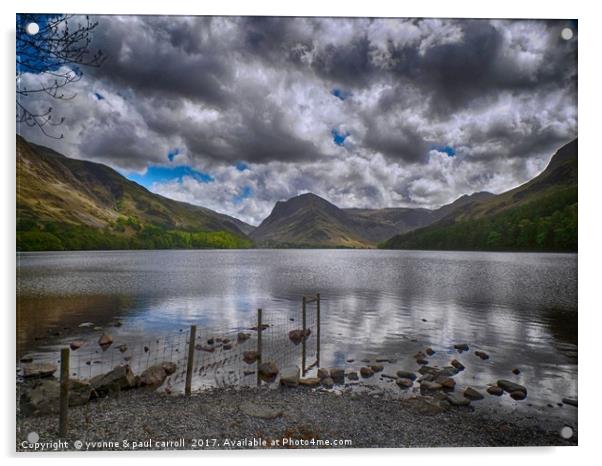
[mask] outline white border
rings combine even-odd
[[[15,459],[14,407],[15,295],[15,180],[14,146],[15,131],[14,108],[14,32],[16,12],[57,12],[123,14],[179,14],[353,16],[556,18],[579,18],[579,131],[580,146],[579,195],[580,199],[579,270],[579,448],[521,448],[445,449],[313,451],[191,452],[137,453],[135,458],[127,453],[97,453],[46,455],[43,461],[53,464],[62,464],[66,461],[84,461],[88,464],[105,464],[108,458],[119,456],[128,461],[142,461],[160,465],[177,456],[179,461],[233,463],[249,465],[277,462],[289,465],[320,461],[359,464],[375,460],[380,462],[403,461],[472,465],[520,464],[545,461],[547,465],[586,464],[601,454],[597,450],[599,426],[601,371],[598,360],[602,307],[598,291],[601,287],[600,256],[602,201],[600,194],[602,167],[601,133],[602,119],[600,48],[600,10],[594,2],[562,1],[528,2],[524,0],[505,0],[499,3],[473,0],[434,0],[414,2],[371,0],[304,0],[294,3],[273,0],[267,1],[221,0],[217,2],[170,0],[145,0],[139,3],[114,0],[91,2],[60,0],[5,0],[1,4],[3,66],[2,81],[2,123],[0,127],[3,142],[2,175],[2,247],[0,259],[3,266],[1,283],[4,305],[0,308],[4,319],[2,400],[3,404],[0,442],[2,450],[12,464]],[[26,461],[33,459],[20,456]]]

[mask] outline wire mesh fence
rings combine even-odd
[[[298,366],[303,374],[319,363],[320,301],[319,295],[303,298],[298,312],[290,313],[277,309],[260,309],[246,321],[234,325],[209,327],[198,325],[142,340],[129,341],[120,344],[114,343],[109,335],[102,335],[100,339],[73,341],[68,358],[69,378],[95,386],[105,376],[118,368],[128,368],[135,377],[137,385],[144,385],[157,367],[165,367],[167,376],[160,379],[159,390],[175,393],[187,391],[187,385],[193,390],[225,386],[250,386],[260,383],[258,368],[261,363],[273,362],[277,367]],[[48,354],[49,360],[61,361],[59,354]],[[21,369],[22,374],[27,371],[26,363]]]

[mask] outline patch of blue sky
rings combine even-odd
[[[345,145],[344,144],[346,139],[350,134],[349,132],[342,132],[335,128],[331,131],[332,138],[333,136],[333,141],[336,145],[341,146]]]
[[[239,194],[235,195],[231,201],[235,204],[239,204],[243,202],[246,199],[252,196],[253,192],[251,187],[247,185],[240,190]]]
[[[214,177],[209,174],[194,169],[186,165],[182,165],[174,167],[167,167],[151,165],[144,174],[132,173],[128,174],[127,178],[147,188],[151,186],[155,183],[182,182],[183,178],[190,177],[202,183],[210,183],[215,181]]]
[[[245,162],[242,161],[238,161],[235,166],[238,171],[242,172],[250,168],[248,166]]]
[[[331,94],[336,97],[340,99],[342,101],[344,101],[351,96],[352,96],[352,93],[348,91],[344,91],[344,90],[337,88],[335,88],[331,90]]]
[[[174,158],[182,153],[179,148],[175,147],[177,148],[172,149],[169,151],[168,152],[167,157],[170,162],[173,162]]]
[[[453,157],[457,154],[454,148],[448,145],[434,145],[430,147],[432,148],[431,149],[437,150],[435,151],[446,153],[449,157]]]

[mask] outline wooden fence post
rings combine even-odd
[[[303,296],[302,301],[302,324],[303,328],[302,347],[302,375],[305,376],[306,372],[306,296]]]
[[[317,332],[316,339],[317,337],[316,350],[316,357],[317,367],[320,367],[320,340],[321,336],[320,319],[320,310],[321,312],[320,303],[320,293],[317,293],[316,317],[317,323]]]
[[[256,368],[257,372],[257,386],[261,386],[261,381],[259,373],[259,367],[262,361],[262,310],[260,307],[257,311],[257,353],[258,355]]]
[[[188,352],[187,365],[185,387],[185,395],[190,397],[191,393],[191,389],[193,370],[194,356],[196,337],[196,325],[191,325],[190,330],[190,334]]]
[[[60,415],[59,420],[59,437],[66,437],[68,430],[68,420],[69,398],[69,370],[70,348],[64,348],[61,350],[60,367],[60,396],[59,411]]]

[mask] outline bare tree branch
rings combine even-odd
[[[48,137],[60,139],[63,135],[57,136],[48,131],[49,127],[59,126],[65,118],[54,119],[52,106],[47,110],[39,111],[27,103],[28,98],[43,93],[57,100],[73,100],[77,94],[64,91],[69,85],[80,80],[83,74],[79,66],[100,67],[105,60],[102,50],[90,51],[93,30],[98,26],[98,22],[92,22],[88,16],[31,14],[18,14],[17,19],[16,52],[16,70],[17,90],[16,113],[17,122],[32,127],[37,127]],[[27,87],[21,81],[21,77],[27,73],[35,75],[37,79],[35,85]],[[34,35],[27,34],[26,27],[30,23],[36,23],[39,27],[38,33]]]

